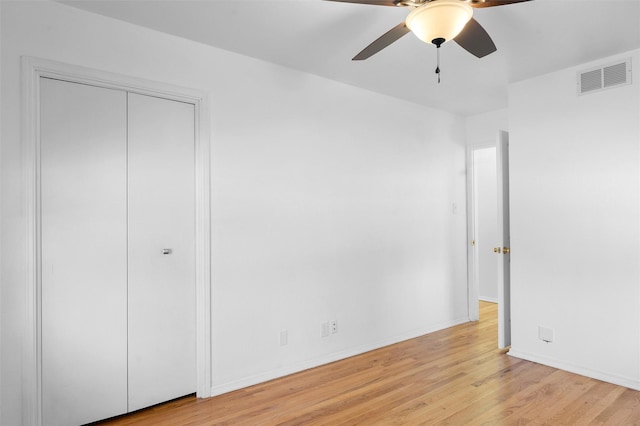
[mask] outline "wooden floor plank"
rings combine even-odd
[[[495,304],[480,302],[480,322],[464,324],[272,381],[204,400],[188,397],[100,423],[101,426],[147,425],[196,426],[349,425],[516,425],[521,424],[544,425],[640,425],[640,392],[511,357],[497,349],[497,310]]]

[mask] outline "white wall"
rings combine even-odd
[[[464,122],[455,116],[102,17],[50,2],[3,2],[1,27],[2,77],[1,189],[2,193],[1,230],[2,424],[20,424],[20,351],[24,320],[24,221],[20,180],[20,55],[34,56],[207,91],[211,98],[212,142],[212,282],[213,392],[222,392],[467,320],[465,242]],[[337,318],[340,332],[328,338],[320,338],[320,323]],[[281,329],[289,329],[289,346],[280,347],[277,339]],[[430,117],[412,122],[392,118],[404,116]],[[458,215],[452,214],[452,203],[458,204]]]
[[[485,145],[488,143],[495,145],[498,132],[502,130],[508,131],[509,127],[509,116],[508,109],[500,109],[466,117],[465,121],[466,141],[467,145]]]
[[[640,389],[640,102],[640,50],[631,53],[556,72],[510,85],[509,97],[512,275],[512,348],[510,354],[627,386]],[[576,95],[576,71],[630,56],[634,57],[634,84],[582,96]],[[538,326],[555,329],[554,343],[545,343],[538,339]]]

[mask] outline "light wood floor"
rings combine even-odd
[[[188,397],[106,422],[100,425],[401,425],[592,425],[640,425],[640,392],[510,357],[497,350],[497,325],[495,304],[481,302],[481,321],[476,323],[468,323],[266,383],[205,400]]]

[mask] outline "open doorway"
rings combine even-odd
[[[475,256],[477,260],[475,273],[478,284],[478,299],[487,302],[498,303],[498,270],[493,249],[496,245],[498,240],[497,211],[497,162],[496,145],[488,147],[474,149],[472,153],[473,157],[473,190],[475,237]]]
[[[509,202],[508,133],[501,130],[494,141],[468,147],[467,155],[468,215],[469,243],[468,257],[469,271],[469,316],[471,320],[480,320],[479,300],[498,304],[498,344],[500,348],[506,348],[511,344],[510,309],[510,269]]]

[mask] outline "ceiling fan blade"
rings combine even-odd
[[[345,0],[326,0],[324,1],[342,2],[349,3],[364,4],[384,6],[397,6],[400,0]]]
[[[525,2],[530,0],[471,0],[470,6],[474,8],[483,8],[497,6],[507,5],[517,3]]]
[[[352,59],[354,61],[367,59],[401,38],[403,36],[410,32],[410,30],[403,21],[402,22],[377,39],[359,53]]]
[[[491,38],[484,28],[472,17],[459,35],[454,38],[454,39],[459,45],[470,53],[479,58],[481,58],[496,51],[497,49]]]

